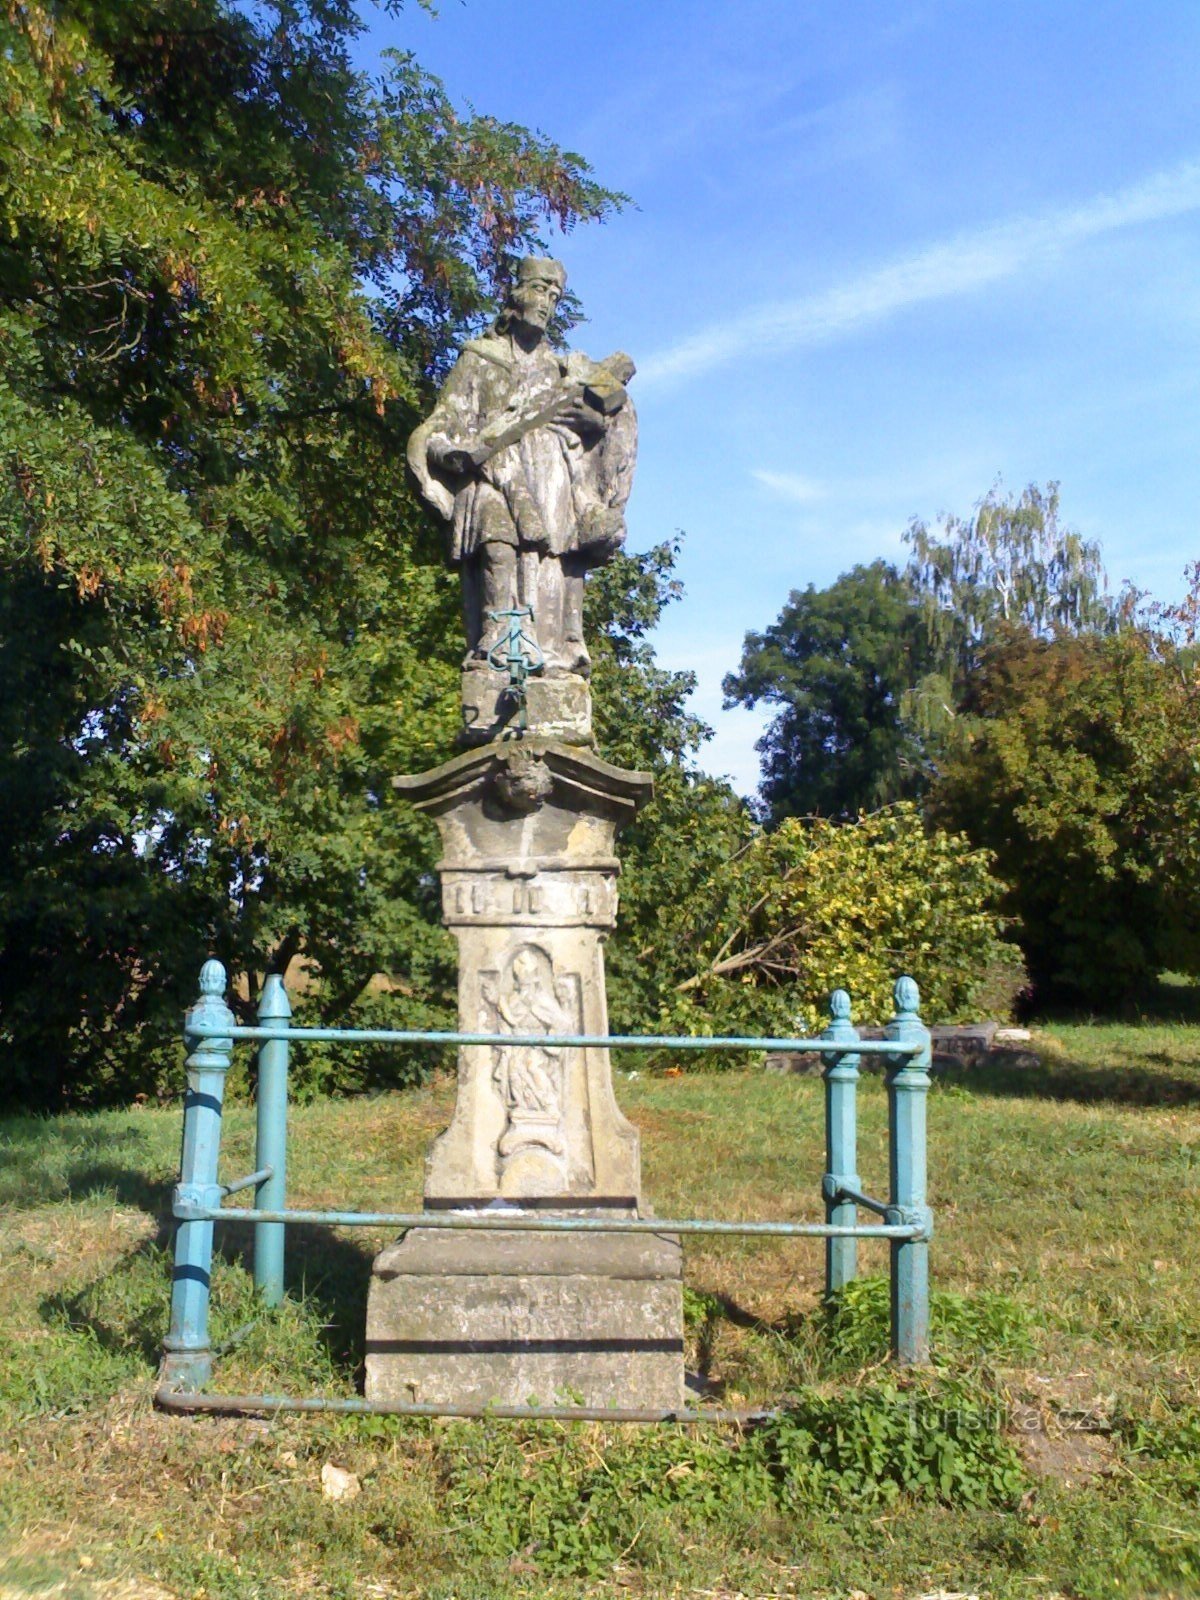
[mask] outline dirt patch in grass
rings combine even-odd
[[[1079,1488],[1111,1470],[1114,1459],[1114,1451],[1110,1441],[1101,1435],[1074,1432],[1057,1434],[1039,1431],[1021,1435],[1019,1448],[1026,1468],[1037,1478],[1054,1478],[1068,1488]]]

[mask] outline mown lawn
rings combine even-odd
[[[178,1108],[0,1122],[0,1597],[400,1597],[495,1600],[518,1596],[990,1596],[1200,1596],[1200,1026],[1070,1024],[1036,1034],[1038,1062],[968,1069],[936,1083],[929,1102],[939,1374],[913,1389],[897,1388],[880,1360],[881,1298],[868,1285],[831,1324],[819,1312],[820,1244],[713,1240],[686,1245],[690,1366],[727,1402],[791,1400],[800,1423],[766,1441],[725,1431],[350,1420],[167,1418],[149,1404],[167,1305],[166,1206],[179,1146]],[[820,1081],[747,1072],[617,1077],[620,1102],[642,1131],[646,1192],[660,1215],[818,1216],[822,1142]],[[259,1313],[232,1228],[214,1286],[222,1388],[356,1392],[368,1268],[381,1234],[297,1229],[289,1253],[292,1299],[277,1317]],[[447,1117],[453,1086],[443,1079],[420,1091],[296,1108],[292,1119],[291,1200],[301,1205],[417,1207],[424,1150]],[[1020,1480],[1000,1465],[962,1490],[886,1476],[910,1444],[889,1428],[899,1406],[918,1423],[979,1404],[980,1462],[1019,1452]],[[863,1080],[860,1170],[877,1191],[885,1185],[884,1096],[877,1078]],[[253,1112],[242,1104],[228,1114],[227,1173],[250,1169]],[[327,1463],[355,1475],[358,1493],[336,1501],[321,1484]],[[881,1419],[878,1445],[859,1440],[855,1418]],[[882,1271],[881,1248],[861,1246],[864,1273]],[[959,1459],[976,1462],[969,1433],[959,1439]]]

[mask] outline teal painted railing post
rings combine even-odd
[[[828,1056],[825,1071],[826,1167],[822,1182],[826,1221],[831,1224],[853,1226],[857,1223],[857,1205],[838,1197],[846,1190],[861,1192],[861,1181],[857,1172],[857,1116],[856,1097],[860,1056],[848,1048],[847,1053]],[[825,1293],[828,1298],[857,1277],[857,1240],[852,1237],[826,1239]],[[852,1045],[858,1041],[858,1033],[851,1020],[851,1000],[846,991],[838,989],[830,997],[831,1022],[821,1037]]]
[[[263,1041],[258,1054],[256,1171],[270,1170],[270,1175],[255,1187],[255,1205],[257,1209],[277,1211],[286,1207],[286,1161],[289,1045],[286,1039]],[[277,1306],[283,1300],[284,1284],[285,1223],[259,1223],[255,1225],[253,1266],[255,1286],[267,1306]],[[258,1023],[265,1026],[290,1020],[291,1008],[282,976],[272,973],[266,978],[257,1011]]]
[[[198,1023],[211,1027],[233,1026],[236,1020],[225,1002],[226,972],[220,961],[208,960],[200,973],[200,998],[186,1016],[184,1031],[185,1045],[189,1047],[180,1176],[173,1198],[176,1216],[180,1207],[216,1207],[222,1196],[217,1182],[224,1086],[232,1055],[232,1039],[220,1037],[197,1038],[193,1030]],[[189,1393],[203,1389],[211,1376],[212,1362],[208,1323],[213,1231],[212,1221],[179,1220],[175,1233],[170,1326],[164,1342],[163,1381],[171,1388]]]
[[[891,1241],[891,1342],[894,1359],[904,1365],[925,1364],[929,1358],[929,1240],[932,1230],[932,1214],[927,1204],[926,1113],[931,1057],[930,1035],[919,1015],[919,989],[910,977],[900,977],[893,988],[896,1014],[885,1030],[887,1039],[922,1047],[916,1054],[889,1057],[886,1076],[889,1111],[890,1165],[889,1224],[917,1224],[923,1229],[919,1238]]]

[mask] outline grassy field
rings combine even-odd
[[[899,1387],[880,1357],[885,1324],[878,1286],[869,1282],[831,1318],[819,1309],[819,1243],[712,1241],[686,1245],[689,1364],[727,1402],[791,1399],[790,1421],[758,1434],[570,1425],[432,1424],[385,1419],[172,1419],[149,1404],[167,1305],[166,1202],[178,1152],[177,1107],[0,1124],[0,1594],[89,1600],[258,1600],[281,1595],[469,1600],[577,1596],[1016,1597],[1200,1596],[1200,1026],[1171,1021],[1123,1026],[1062,1023],[1035,1035],[1038,1064],[997,1063],[940,1078],[930,1098],[936,1375]],[[746,1073],[617,1077],[620,1102],[642,1131],[646,1191],[661,1215],[817,1216],[822,1150],[820,1081]],[[275,1317],[257,1310],[233,1229],[214,1281],[220,1387],[353,1393],[358,1382],[368,1264],[380,1234],[297,1229],[288,1254],[292,1298]],[[309,1206],[416,1207],[425,1146],[446,1120],[453,1088],[442,1079],[421,1091],[297,1108],[292,1121],[291,1201]],[[885,1183],[884,1096],[877,1078],[863,1083],[860,1170],[876,1190]],[[228,1113],[227,1172],[249,1170],[253,1111],[237,1105]],[[931,1477],[913,1460],[926,1430],[949,1443]],[[358,1492],[333,1499],[328,1466],[352,1474]],[[865,1273],[882,1271],[880,1247],[862,1246]]]

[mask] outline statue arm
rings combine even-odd
[[[434,421],[432,417],[416,428],[409,438],[407,449],[407,460],[423,499],[447,522],[452,519],[454,508],[454,494],[448,486],[433,474],[430,465],[429,441],[434,429]]]
[[[452,519],[454,508],[454,487],[445,479],[467,475],[486,452],[475,437],[481,406],[478,366],[480,359],[464,351],[447,378],[431,415],[413,431],[408,442],[407,459],[425,500],[446,520]]]

